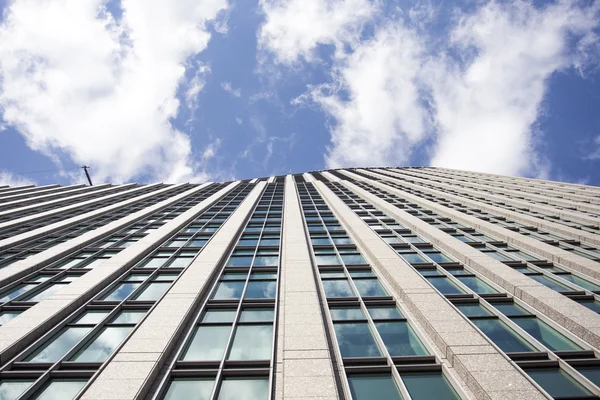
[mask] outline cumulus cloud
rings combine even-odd
[[[266,8],[266,21],[260,33],[261,43],[276,55],[276,61],[291,63],[302,58],[313,62],[312,52],[320,44],[340,45],[348,30],[352,49],[336,52],[329,82],[308,87],[306,93],[293,100],[294,104],[315,103],[324,110],[330,121],[331,144],[325,156],[327,167],[408,163],[414,149],[421,145],[429,156],[431,165],[508,174],[547,174],[551,166],[537,148],[541,135],[535,123],[543,112],[543,102],[551,75],[572,67],[580,71],[588,64],[597,62],[599,14],[600,2],[584,3],[567,0],[539,7],[522,0],[478,3],[472,11],[456,11],[446,33],[440,34],[437,18],[448,18],[429,3],[422,3],[376,27],[374,34],[356,41],[365,22],[376,17],[373,11],[353,13],[341,23],[325,12],[307,22],[300,16],[297,23],[310,30],[315,26],[318,33],[299,38],[304,30],[288,21],[288,16],[300,12],[292,0]],[[332,2],[315,0],[311,9],[322,10],[332,6]],[[321,30],[319,20],[327,18],[327,30]]]
[[[362,24],[370,20],[378,9],[377,2],[366,0],[260,0],[259,4],[265,15],[265,22],[260,29],[258,36],[259,47],[274,54],[276,62],[284,64],[292,64],[302,59],[309,61],[315,60],[314,50],[320,44],[331,44],[342,50],[345,43],[355,43],[359,40]]]
[[[12,173],[8,171],[0,171],[0,186],[8,185],[9,186],[20,186],[31,185],[35,184],[35,182],[25,177]]]
[[[0,104],[3,120],[23,134],[30,148],[49,154],[68,154],[76,163],[84,163],[93,167],[95,180],[119,182],[142,176],[169,182],[206,179],[202,166],[193,160],[191,143],[187,135],[172,126],[170,120],[176,116],[180,105],[175,93],[185,80],[186,61],[205,49],[210,38],[206,23],[216,18],[227,6],[227,0],[121,0],[122,16],[117,22],[106,9],[107,0],[20,0],[12,3],[5,11],[5,17],[0,28]],[[202,88],[202,75],[195,74],[184,97],[188,105],[194,105],[194,98]]]

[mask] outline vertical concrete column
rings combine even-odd
[[[98,293],[120,275],[150,252],[157,246],[192,220],[200,213],[231,190],[239,182],[235,182],[224,188],[154,231],[97,267],[0,327],[0,363],[4,363],[36,339],[43,333],[53,327],[69,314]]]
[[[194,311],[208,294],[217,269],[225,261],[230,247],[234,245],[239,234],[266,185],[266,182],[259,182],[230,217],[208,242],[192,263],[178,278],[168,291],[150,311],[146,318],[138,324],[125,343],[104,366],[92,380],[81,399],[94,400],[120,399],[120,400],[145,398],[153,383],[161,378],[162,369],[172,351],[176,351],[181,344],[180,340],[194,317]]]
[[[585,341],[596,347],[600,347],[600,315],[517,271],[497,260],[477,250],[444,232],[415,217],[348,181],[343,181],[344,185],[378,208],[441,249],[473,269],[510,293],[519,298]]]
[[[402,181],[401,184],[417,190],[466,205],[470,207],[474,207],[498,216],[502,216],[518,222],[520,222],[555,233],[565,235],[573,239],[589,243],[595,245],[600,245],[600,235],[593,234],[564,225],[516,212],[473,200],[453,194],[444,192],[408,182]],[[354,179],[362,180],[388,191],[391,187],[387,182],[396,182],[393,177],[386,177],[372,172],[368,170],[360,170],[366,175],[381,178],[381,182],[367,179],[347,171],[340,172]]]
[[[339,398],[337,389],[332,360],[324,326],[324,319],[315,281],[299,199],[295,183],[291,175],[287,175],[285,185],[284,208],[278,319],[278,336],[275,385],[276,399],[313,399],[331,400]]]
[[[445,361],[477,399],[515,399],[542,399],[547,398],[530,379],[503,353],[482,334],[419,274],[408,264],[357,215],[322,182],[316,181],[315,185],[336,216],[364,254],[368,255],[373,267],[386,281],[425,330],[427,335],[445,359]]]

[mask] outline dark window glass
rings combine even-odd
[[[347,280],[324,280],[322,282],[325,293],[327,297],[353,297],[354,294]]]
[[[504,323],[497,319],[488,319],[484,320],[471,320],[478,328],[504,352],[526,352],[537,351],[534,347],[529,344],[515,332]]]
[[[456,278],[466,286],[469,287],[472,291],[478,294],[483,294],[498,293],[497,290],[493,289],[491,286],[484,282],[480,279],[476,277],[460,277],[460,276]]]
[[[524,315],[531,315],[531,313],[526,310],[522,307],[517,304],[513,303],[489,303],[494,307],[503,314],[508,317]]]
[[[576,367],[577,371],[580,373],[597,386],[600,386],[600,366],[593,366],[585,367],[587,366],[584,366],[580,367]]]
[[[542,369],[540,370],[526,370],[527,374],[547,392],[554,398],[585,396],[592,396],[592,393],[589,391],[573,378],[560,369]]]
[[[465,316],[470,317],[474,317],[489,316],[493,315],[489,311],[484,308],[479,304],[454,304]]]
[[[528,333],[547,347],[552,351],[571,350],[582,350],[582,348],[550,326],[534,317],[529,318],[514,318],[513,321]]]
[[[390,375],[372,375],[348,375],[348,381],[352,396],[354,400],[370,400],[374,399],[391,400],[401,400],[402,398],[394,381]]]
[[[246,291],[245,298],[274,298],[276,290],[276,281],[252,281],[248,283],[248,287]]]
[[[431,399],[442,400],[456,400],[460,399],[445,377],[441,374],[437,373],[419,373],[412,374],[402,374],[401,377],[412,399],[417,400],[427,400]]]
[[[388,351],[391,356],[402,356],[425,355],[429,354],[413,330],[407,322],[380,322],[375,324],[378,331]]]
[[[426,278],[432,285],[444,295],[449,294],[462,294],[466,293],[447,277],[442,277],[436,278],[430,277]]]
[[[378,348],[367,323],[335,323],[334,326],[338,343],[342,357],[367,357],[382,356]]]
[[[373,296],[388,296],[387,292],[383,289],[377,279],[355,279],[354,283],[360,295],[364,297]]]

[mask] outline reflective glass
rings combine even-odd
[[[528,333],[547,347],[552,351],[573,350],[582,350],[582,348],[550,326],[544,322],[534,317],[529,318],[514,318],[513,321]]]
[[[185,350],[181,358],[183,360],[219,360],[222,358],[232,326],[226,325],[224,326],[201,326],[196,329],[189,345]]]
[[[103,297],[102,300],[109,301],[121,301],[131,294],[134,290],[140,286],[140,283],[122,283],[117,286],[114,290]]]
[[[354,294],[347,280],[323,280],[322,282],[325,293],[327,297],[353,297]]]
[[[315,257],[318,265],[337,265],[342,264],[336,255],[316,255]]]
[[[106,317],[109,313],[109,311],[105,311],[99,310],[97,311],[88,311],[85,313],[78,319],[73,323],[77,324],[96,324]]]
[[[240,257],[240,256],[235,257],[235,256],[230,258],[227,264],[227,266],[250,266],[252,263],[253,256],[244,256]]]
[[[142,292],[135,296],[135,300],[146,301],[155,301],[159,299],[167,290],[170,287],[171,283],[163,282],[154,282],[145,287]]]
[[[276,293],[276,281],[251,281],[248,283],[248,287],[245,294],[245,298],[274,298]]]
[[[271,351],[273,336],[273,329],[272,325],[239,325],[236,330],[233,342],[228,358],[230,360],[267,360],[271,358]]]
[[[600,303],[592,299],[588,300],[576,300],[577,302],[585,307],[589,308],[591,310],[596,312],[600,312]]]
[[[205,400],[209,400],[214,384],[214,378],[177,378],[172,381],[163,400],[179,400],[186,399]]]
[[[114,327],[106,327],[90,342],[77,352],[77,354],[70,359],[71,361],[86,362],[104,362],[114,350],[125,338],[131,331],[134,327]]]
[[[443,253],[433,252],[431,253],[425,253],[425,255],[435,262],[440,263],[448,262],[452,262],[455,261]]]
[[[239,299],[241,296],[246,282],[232,281],[222,281],[218,284],[217,288],[212,297],[214,299]]]
[[[269,396],[269,383],[268,378],[256,377],[235,378],[225,378],[222,383],[218,395],[217,400],[267,400]]]
[[[333,321],[348,320],[365,320],[366,318],[362,310],[358,307],[331,307],[330,310],[331,317]]]
[[[532,315],[526,310],[517,304],[513,303],[490,303],[491,305],[503,314],[508,317],[524,315]]]
[[[401,400],[402,398],[394,381],[390,375],[372,375],[349,375],[348,380],[353,400],[370,400],[374,399],[391,400]]]
[[[240,318],[240,322],[269,322],[273,321],[274,317],[274,309],[268,308],[251,308],[247,309],[243,309]]]
[[[449,280],[450,279],[446,277],[434,278],[430,277],[426,278],[431,284],[443,294],[463,294],[466,293],[453,282]]]
[[[381,356],[381,353],[378,348],[367,323],[335,323],[334,326],[338,343],[342,357],[370,357]]]
[[[387,292],[383,289],[377,279],[357,279],[353,281],[360,295],[365,297],[372,296],[388,296]]]
[[[474,317],[491,316],[492,314],[487,310],[479,304],[454,304],[465,316],[470,317]]]
[[[491,340],[504,352],[525,352],[538,351],[528,343],[503,322],[497,319],[483,319],[481,320],[472,320],[473,323]]]
[[[476,277],[460,277],[460,276],[456,278],[474,292],[478,294],[482,294],[499,293],[489,285],[480,279]]]
[[[580,367],[576,367],[577,371],[580,373],[597,386],[600,386],[600,366],[582,366]]]
[[[5,311],[0,313],[0,325],[2,325],[6,323],[11,320],[17,316],[22,312],[20,311]]]
[[[554,398],[585,396],[592,396],[591,392],[573,378],[560,369],[542,369],[538,370],[526,370],[525,372],[548,393]]]
[[[7,302],[20,295],[36,287],[38,285],[30,284],[22,284],[13,289],[11,289],[4,295],[0,298],[0,302]]]
[[[66,286],[67,285],[55,284],[51,284],[51,285],[47,287],[41,291],[35,294],[26,296],[21,300],[23,301],[36,302],[39,302],[45,299]]]
[[[212,310],[207,310],[204,315],[202,319],[202,323],[221,322],[233,322],[236,314],[236,310],[227,310],[216,309]]]
[[[24,358],[24,361],[41,362],[55,362],[62,357],[78,342],[93,328],[87,327],[70,327],[65,329],[43,344],[28,356]]]
[[[569,287],[565,284],[559,282],[553,279],[547,277],[543,275],[527,275],[531,278],[556,291],[562,292],[567,291],[572,291],[576,290]]]
[[[372,319],[376,320],[377,319],[395,319],[404,318],[403,316],[397,308],[393,306],[369,306],[368,311]]]
[[[428,261],[423,258],[423,257],[416,253],[406,253],[404,254],[400,253],[400,256],[407,262],[411,264],[416,263],[425,263]]]
[[[143,266],[143,267],[148,268],[158,268],[164,265],[167,260],[167,258],[150,258]]]
[[[278,256],[259,256],[255,257],[253,265],[256,266],[274,266],[278,265],[279,260]]]
[[[131,324],[139,322],[143,318],[147,311],[138,310],[140,311],[128,310],[126,311],[122,311],[110,322],[115,323],[124,323]]]
[[[170,268],[184,268],[188,267],[191,263],[193,259],[194,258],[188,257],[177,257],[167,266]]]
[[[341,255],[341,257],[344,263],[348,265],[353,265],[366,264],[366,262],[364,259],[361,255],[352,255],[348,254],[346,255]]]
[[[87,382],[87,379],[53,379],[50,383],[40,395],[34,398],[37,400],[72,400],[79,392]]]
[[[560,277],[581,287],[587,290],[592,291],[600,291],[600,286],[597,285],[587,280],[571,274],[566,274],[564,275],[560,275]]]
[[[18,380],[4,380],[0,381],[0,400],[13,400],[19,397],[23,393],[31,386],[34,381],[33,379],[22,379]]]
[[[375,325],[388,351],[391,356],[402,356],[425,355],[429,354],[413,330],[407,322],[377,322]]]
[[[401,377],[410,395],[412,400],[427,400],[431,399],[442,400],[459,400],[460,398],[443,375],[438,373],[417,373],[413,374],[401,374]]]

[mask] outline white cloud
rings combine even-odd
[[[431,154],[431,165],[508,174],[528,174],[547,175],[551,166],[537,146],[543,135],[535,126],[543,111],[543,101],[548,89],[548,81],[552,74],[572,67],[582,71],[586,63],[597,62],[598,37],[594,33],[600,22],[600,1],[588,6],[566,0],[540,9],[525,1],[513,0],[502,4],[492,1],[479,4],[473,13],[456,13],[448,35],[433,36],[431,26],[436,17],[445,17],[428,3],[410,10],[405,18],[395,18],[376,28],[373,37],[353,45],[355,51],[336,55],[330,83],[309,87],[307,92],[293,101],[296,105],[310,100],[320,106],[331,119],[330,130],[332,144],[325,156],[327,167],[401,164],[409,162],[412,151],[431,136],[433,144],[424,150]],[[272,46],[281,59],[293,61],[307,52],[302,46]],[[266,25],[275,23],[267,19]],[[309,30],[313,25],[305,23]]]
[[[409,158],[411,146],[423,139],[426,113],[422,106],[418,86],[418,75],[422,67],[423,48],[415,33],[397,21],[380,28],[375,37],[359,46],[354,53],[338,63],[333,75],[333,83],[310,88],[308,93],[293,101],[299,103],[309,99],[320,105],[335,121],[330,131],[332,144],[326,156],[326,164],[332,168],[354,165],[392,165],[406,162]]]
[[[265,22],[260,29],[258,37],[259,47],[273,53],[277,62],[284,64],[293,64],[301,58],[310,61],[314,60],[314,51],[318,44],[334,44],[340,51],[345,43],[354,43],[358,41],[362,24],[370,20],[378,8],[376,1],[362,0],[260,0],[259,4],[265,15]]]
[[[474,169],[503,174],[512,174],[528,172],[544,173],[543,163],[536,151],[536,137],[534,125],[542,111],[542,102],[548,90],[548,80],[553,73],[575,65],[580,56],[569,51],[568,40],[577,40],[575,47],[581,47],[581,39],[591,43],[594,28],[598,26],[598,3],[590,8],[579,8],[576,3],[561,2],[539,10],[524,0],[507,3],[490,2],[472,14],[462,16],[451,34],[451,42],[459,53],[466,58],[471,54],[476,53],[464,66],[449,62],[445,64],[438,59],[429,64],[428,78],[431,83],[437,134],[437,141],[431,161],[432,165],[463,169]]]
[[[230,94],[234,97],[239,98],[241,98],[242,94],[241,93],[241,89],[234,89],[232,86],[231,82],[225,81],[227,82],[221,82],[221,86],[223,90]]]
[[[185,98],[187,106],[192,112],[196,110],[198,106],[197,99],[200,92],[204,87],[206,83],[206,79],[207,75],[211,72],[210,66],[200,63],[197,68],[196,72],[193,78],[188,82],[188,88],[185,93]]]
[[[0,171],[0,186],[6,185],[13,186],[20,186],[31,185],[35,184],[35,182],[25,177],[12,173],[8,171]]]
[[[589,160],[600,160],[600,135],[598,135],[593,141],[593,143],[591,147],[593,147],[593,150],[589,151],[588,154],[585,155],[584,159]]]
[[[116,22],[107,11],[103,0],[20,0],[10,4],[0,29],[0,105],[5,123],[16,127],[25,137],[30,148],[49,154],[66,153],[76,162],[93,166],[96,181],[119,182],[146,175],[150,180],[179,181],[205,179],[202,166],[193,161],[190,138],[169,123],[178,114],[179,102],[175,93],[184,79],[186,61],[205,49],[210,38],[205,25],[227,7],[227,0],[121,0],[122,18]],[[190,101],[201,84],[201,80],[195,75],[185,98]]]

